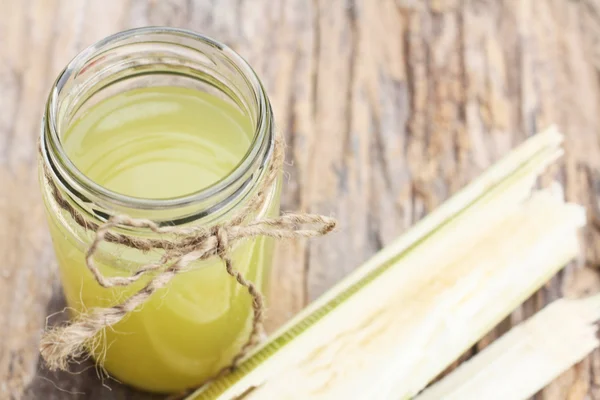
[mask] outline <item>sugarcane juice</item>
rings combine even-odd
[[[238,165],[250,147],[254,132],[252,121],[231,103],[208,93],[180,87],[149,87],[128,91],[103,100],[91,107],[75,120],[61,136],[62,145],[70,159],[81,172],[106,189],[129,196],[146,199],[170,199],[194,193],[221,180]],[[168,392],[196,386],[231,361],[249,336],[252,318],[251,299],[246,290],[227,274],[220,259],[211,259],[198,264],[196,268],[176,276],[168,286],[154,294],[147,303],[113,327],[105,330],[90,349],[95,358],[118,380],[146,390]],[[146,282],[140,282],[131,287],[106,289],[98,285],[84,263],[86,246],[65,233],[64,218],[50,217],[52,235],[67,303],[74,315],[93,308],[119,304]],[[260,287],[265,287],[270,266],[272,247],[271,240],[257,239],[244,242],[234,250],[233,259],[237,268]],[[153,256],[125,248],[114,254],[99,254],[98,261],[106,276],[125,276]],[[269,215],[277,215],[279,204],[275,195],[265,212]]]

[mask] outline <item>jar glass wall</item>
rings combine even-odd
[[[40,180],[65,296],[74,317],[95,307],[114,306],[143,287],[147,279],[125,288],[101,288],[85,265],[85,253],[95,234],[75,221],[57,202],[52,193],[53,187],[88,221],[101,225],[112,215],[125,214],[135,218],[149,219],[163,226],[210,226],[227,220],[248,202],[264,179],[266,168],[273,154],[275,138],[270,103],[258,79],[248,64],[226,46],[192,32],[167,28],[141,28],[111,36],[83,51],[61,73],[50,93],[45,112],[41,139]],[[103,366],[120,381],[149,391],[172,392],[196,386],[230,363],[247,340],[252,324],[251,299],[246,289],[235,282],[217,258],[194,263],[191,269],[178,275],[139,309],[97,337],[90,351]],[[243,240],[230,253],[237,269],[264,292],[268,283],[273,244],[269,238]],[[95,256],[104,276],[127,276],[144,264],[161,257],[158,251],[143,252],[115,244],[103,243]],[[152,156],[146,159],[158,163],[155,170],[135,169],[136,146],[148,145],[150,135],[171,129],[165,142],[152,142]],[[256,217],[276,216],[279,212],[279,188],[271,188],[266,204]],[[205,142],[181,146],[182,153],[171,153],[183,129],[195,134],[196,129]],[[235,114],[233,129],[243,126],[236,136],[220,129],[230,129],[222,125],[205,128],[225,114]],[[119,228],[128,235],[148,238],[156,235],[143,230]],[[125,141],[125,127],[147,118],[145,125],[136,125],[135,135]],[[169,112],[176,123],[171,126],[158,116]],[[211,177],[197,178],[205,169],[217,168]],[[179,162],[177,170],[169,170],[172,164],[163,164],[169,158]],[[193,152],[204,144],[212,150],[206,154]]]

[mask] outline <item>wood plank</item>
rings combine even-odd
[[[549,123],[557,123],[567,135],[567,155],[548,176],[563,180],[569,200],[585,203],[594,222],[585,232],[584,259],[558,276],[477,346],[474,352],[552,299],[565,293],[575,295],[600,289],[595,268],[600,262],[600,214],[597,196],[600,190],[598,129],[599,125],[600,1],[569,2],[562,0],[447,1],[375,0],[225,0],[217,2],[198,0],[81,0],[33,0],[18,2],[0,0],[0,212],[0,307],[5,311],[0,317],[0,397],[39,399],[85,398],[98,399],[152,398],[107,380],[104,388],[90,364],[80,366],[81,374],[49,373],[40,365],[36,345],[47,315],[64,307],[37,186],[35,146],[43,103],[55,76],[76,52],[102,37],[121,29],[152,24],[191,28],[226,42],[248,59],[263,80],[273,104],[279,128],[286,138],[289,176],[283,198],[283,209],[321,212],[339,217],[342,225],[336,234],[318,241],[289,243],[278,247],[274,284],[270,297],[269,326],[272,330],[317,296],[521,141]],[[600,352],[563,375],[535,398],[546,400],[600,398]]]

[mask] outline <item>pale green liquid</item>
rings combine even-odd
[[[162,199],[181,196],[195,192],[216,182],[229,173],[240,161],[249,148],[253,132],[251,122],[234,105],[209,94],[190,89],[175,87],[152,87],[130,91],[101,102],[93,107],[64,134],[62,142],[67,153],[77,168],[97,183],[112,191],[140,198]]]
[[[141,198],[162,199],[189,194],[212,184],[226,176],[241,160],[248,149],[253,132],[251,122],[232,105],[215,97],[194,90],[172,87],[139,89],[104,100],[87,111],[62,137],[63,146],[77,168],[97,183],[115,192]],[[143,389],[164,392],[180,390],[198,385],[230,362],[248,337],[252,317],[249,294],[227,274],[221,261],[213,259],[188,272],[176,276],[167,288],[158,291],[142,309],[132,313],[112,329],[106,329],[105,339],[93,353],[99,358],[104,355],[104,367],[119,380]],[[85,248],[73,241],[58,219],[51,215],[51,229],[67,303],[78,312],[116,304],[141,287],[104,289],[96,283],[84,263]],[[272,256],[271,240],[258,239],[245,242],[236,248],[233,257],[236,268],[260,287],[265,287]],[[101,265],[103,273],[108,276],[129,274],[110,260]],[[119,250],[129,264],[141,263],[145,255]],[[279,206],[277,193],[262,215],[277,215]]]

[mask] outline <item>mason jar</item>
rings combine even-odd
[[[150,220],[160,226],[183,227],[213,226],[229,219],[253,197],[265,178],[266,168],[273,156],[276,139],[270,102],[256,74],[238,54],[219,42],[186,30],[153,27],[125,31],[99,41],[76,56],[60,74],[50,92],[45,109],[40,144],[40,182],[66,302],[74,319],[98,307],[111,307],[139,291],[151,276],[125,287],[101,287],[86,266],[86,252],[96,233],[90,227],[105,224],[111,216],[121,215]],[[118,380],[146,391],[173,392],[199,385],[230,363],[247,341],[253,318],[251,295],[228,274],[220,258],[197,261],[114,326],[105,329],[87,346],[91,356]],[[267,289],[273,248],[272,239],[262,237],[244,240],[234,246],[230,254],[237,270],[263,292]],[[104,277],[131,276],[140,266],[161,259],[161,249],[142,250],[104,241],[93,257]],[[267,192],[267,200],[255,217],[277,216],[279,212],[279,180]],[[113,231],[133,237],[156,239],[160,234],[141,228],[116,226]]]

